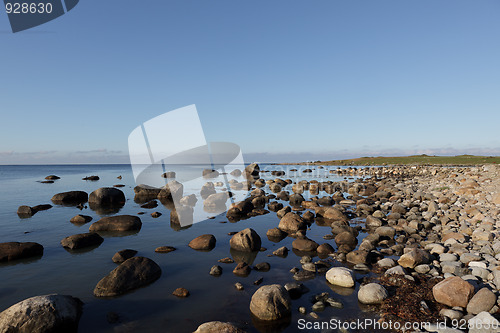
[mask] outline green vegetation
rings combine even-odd
[[[343,160],[319,161],[311,163],[299,163],[302,164],[327,165],[341,165],[345,166],[350,165],[357,165],[361,166],[378,165],[470,165],[493,164],[500,164],[500,156],[478,156],[470,155],[448,156],[429,156],[424,154],[422,155],[396,157],[365,157]]]

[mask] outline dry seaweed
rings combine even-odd
[[[415,282],[410,280],[401,275],[385,275],[379,278],[381,284],[388,290],[390,296],[382,303],[380,309],[382,319],[386,321],[400,322],[402,325],[406,322],[436,322],[440,320],[439,313],[444,306],[435,301],[432,292],[432,288],[442,279],[429,277],[424,275],[414,275]]]

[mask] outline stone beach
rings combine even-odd
[[[436,324],[446,323],[453,332],[468,332],[453,324],[458,321],[470,325],[469,332],[489,332],[478,328],[480,322],[498,325],[500,309],[500,167],[495,165],[464,167],[414,166],[356,167],[345,168],[314,166],[283,171],[281,166],[271,166],[273,177],[265,180],[259,176],[271,173],[252,163],[241,174],[244,180],[231,182],[231,191],[246,188],[250,193],[248,198],[227,207],[226,220],[235,223],[229,241],[223,243],[212,234],[201,234],[185,241],[194,257],[222,246],[229,248],[232,257],[209,263],[206,275],[212,279],[232,274],[243,282],[247,275],[258,286],[247,306],[251,315],[252,326],[244,325],[245,320],[233,323],[214,320],[198,327],[197,332],[216,332],[219,328],[229,332],[285,330],[291,325],[291,317],[327,321],[331,318],[323,314],[326,308],[338,309],[344,307],[332,290],[340,293],[356,289],[355,295],[360,305],[382,321],[396,321],[402,323],[432,322]],[[93,292],[96,297],[119,297],[138,288],[152,288],[165,270],[149,258],[135,255],[138,251],[117,249],[113,260],[118,266],[98,282]],[[139,232],[144,227],[140,217],[129,215],[106,216],[89,225],[93,217],[72,213],[71,222],[87,228],[89,232],[70,235],[61,240],[61,246],[72,250],[97,246],[107,241],[106,236],[129,236]],[[198,199],[183,192],[183,185],[172,179],[163,189],[140,187],[134,189],[136,202],[142,202],[142,208],[156,208],[158,200],[167,207],[169,202],[181,202],[172,210],[171,223],[181,220],[178,214],[188,214]],[[103,187],[92,192],[70,191],[54,194],[51,202],[61,206],[90,204],[95,211],[105,210],[110,215],[127,203],[122,190],[112,187]],[[200,193],[203,206],[209,211],[226,205],[231,195],[209,180],[219,176],[209,169],[201,174],[207,180]],[[36,243],[9,242],[0,244],[0,261],[14,262],[18,259],[43,256],[43,246]],[[286,257],[291,254],[297,258],[295,267],[290,267],[290,283],[281,285],[273,282],[274,267],[263,260],[263,256]],[[268,225],[266,234],[252,229],[251,218],[264,214],[276,214],[276,223]],[[0,309],[0,332],[7,331],[15,325],[22,325],[23,318],[12,319],[12,310]],[[346,177],[344,181],[315,180],[314,172],[325,167],[331,175]],[[172,286],[173,295],[183,298],[191,294],[184,302],[194,302],[196,291]],[[28,219],[41,209],[19,204],[18,215]],[[306,285],[310,279],[324,284],[324,292],[312,295]],[[155,250],[165,256],[177,255],[176,248],[164,243]],[[68,327],[75,328],[80,317],[81,305],[75,297],[77,307]],[[293,305],[296,299],[311,299],[310,307]],[[307,180],[293,181],[289,174],[309,174]],[[275,244],[276,248],[262,248],[264,237]],[[430,326],[413,331],[439,331],[439,327]],[[289,246],[279,246],[286,237],[294,239]],[[248,220],[247,227],[238,228],[237,221]],[[157,176],[175,179],[175,172]],[[243,285],[238,281],[235,289],[245,292]],[[266,272],[263,277],[249,274],[253,272]],[[34,320],[26,317],[26,324]],[[260,261],[254,262],[258,253]]]

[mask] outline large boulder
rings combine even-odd
[[[379,304],[388,297],[388,293],[386,289],[382,285],[375,283],[371,283],[361,286],[358,292],[358,299],[360,303],[365,304]]]
[[[104,187],[96,190],[92,192],[89,196],[88,200],[90,205],[98,207],[101,206],[123,206],[126,200],[124,193],[120,190],[116,188],[112,187]]]
[[[105,217],[91,224],[89,228],[89,232],[108,231],[118,232],[129,231],[137,231],[141,229],[142,223],[139,217],[130,215],[120,215],[114,216]]]
[[[26,299],[12,306],[0,313],[0,332],[19,332],[34,333],[57,332],[77,332],[79,320],[81,316],[83,303],[77,298],[66,295],[51,294],[51,295],[36,296]]]
[[[343,267],[333,267],[327,271],[326,275],[326,279],[330,284],[343,287],[347,287],[349,288],[354,287],[355,283],[354,275],[353,271],[347,268]]]
[[[5,243],[0,243],[0,262],[8,261],[33,257],[44,255],[43,254],[44,249],[43,246],[37,243],[33,242],[7,242]]]
[[[205,234],[200,236],[199,236],[192,240],[188,245],[190,247],[195,250],[204,251],[209,251],[213,249],[216,245],[216,237],[210,234]]]
[[[82,191],[70,191],[66,192],[60,193],[54,195],[51,200],[54,203],[60,205],[76,205],[87,202],[88,200],[88,195],[86,192]]]
[[[250,228],[246,228],[232,236],[230,240],[230,247],[235,250],[247,252],[259,251],[261,246],[261,238],[254,230]]]
[[[436,302],[452,307],[459,306],[465,308],[472,297],[474,293],[474,288],[471,284],[459,277],[453,276],[454,277],[449,277],[435,285],[432,290]]]
[[[295,213],[291,212],[289,212],[282,217],[279,223],[279,224],[278,228],[283,231],[289,233],[295,233],[300,230],[304,230],[307,228],[307,224],[302,217]]]
[[[213,322],[209,322],[201,324],[194,333],[245,333],[245,331],[237,327],[230,323],[217,321],[211,321]]]
[[[74,249],[78,249],[87,247],[96,246],[100,245],[104,240],[101,236],[93,232],[85,233],[69,236],[61,240],[61,245],[65,248]]]
[[[126,260],[98,282],[93,292],[96,297],[104,297],[117,296],[149,284],[155,281],[160,277],[162,272],[160,266],[150,259],[143,257],[133,257]]]
[[[289,294],[283,286],[276,284],[271,285],[265,285],[259,288],[252,296],[250,304],[250,311],[257,319],[267,321],[279,320],[287,318],[291,316],[291,300]]]

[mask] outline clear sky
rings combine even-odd
[[[500,1],[428,0],[377,0],[369,1],[343,0],[239,0],[82,0],[74,9],[62,17],[36,28],[12,34],[5,11],[0,12],[0,109],[1,117],[0,144],[0,164],[21,163],[39,163],[128,162],[127,137],[141,123],[165,112],[195,103],[208,141],[227,141],[237,143],[250,161],[295,161],[380,155],[473,153],[500,156]]]

